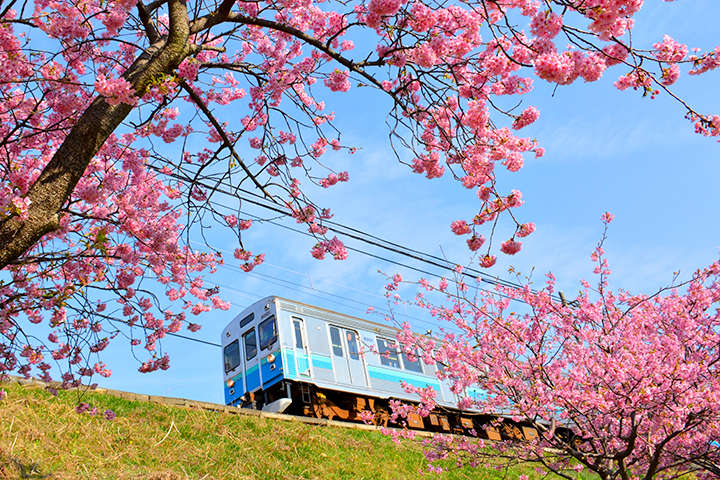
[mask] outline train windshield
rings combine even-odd
[[[268,348],[277,341],[277,334],[275,318],[276,317],[272,316],[260,324],[259,329],[260,345],[261,349],[266,349]]]
[[[237,339],[225,347],[224,354],[225,374],[237,368],[241,361],[240,356],[240,349],[239,342]]]
[[[257,342],[256,338],[255,329],[248,332],[243,336],[245,345],[246,355],[246,360],[249,360],[255,357],[257,353]]]

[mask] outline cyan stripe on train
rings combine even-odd
[[[309,370],[311,365],[307,354],[296,355],[295,349],[283,348],[282,350],[286,363],[286,368],[284,372],[284,377],[288,379],[295,379],[308,380],[310,376]],[[313,367],[318,368],[324,368],[332,371],[332,362],[330,357],[316,354],[312,354],[312,359]],[[307,373],[303,375],[306,371]]]
[[[367,365],[368,373],[371,379],[384,380],[397,383],[404,381],[413,386],[423,388],[430,386],[439,391],[440,387],[440,383],[431,377],[420,375],[414,375],[405,370],[397,370],[390,367],[380,367],[371,365]],[[296,355],[292,349],[283,349],[288,363],[288,369],[286,373],[286,377],[296,379],[300,376],[296,375],[295,364],[297,361],[298,371],[301,373],[307,370],[309,363],[306,355]],[[330,357],[322,355],[312,354],[312,361],[313,367],[317,368],[332,369],[332,361]]]
[[[405,370],[395,369],[391,367],[382,367],[371,365],[367,365],[368,373],[372,382],[372,379],[384,380],[400,384],[403,381],[415,387],[422,388],[429,386],[433,387],[435,391],[439,391],[440,387],[440,383],[429,376],[414,375]]]

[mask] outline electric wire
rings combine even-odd
[[[166,332],[166,336],[167,335],[179,338],[186,340],[194,341],[195,342],[212,346],[217,347],[221,347],[221,345],[219,344],[204,340],[186,336],[175,333]]]
[[[365,307],[361,308],[349,305],[333,300],[329,300],[321,296],[299,290],[290,286],[272,281],[276,280],[290,285],[312,290],[319,293],[355,303],[365,305],[364,303],[359,301],[314,288],[309,287],[286,280],[264,274],[260,274],[256,272],[249,272],[248,275],[273,284],[327,301],[352,309],[365,310]],[[208,283],[221,288],[226,291],[257,299],[264,298],[260,295],[245,292],[216,281],[208,281]],[[388,309],[372,306],[375,310],[390,313],[394,316],[401,316],[422,323],[436,327],[437,325],[433,322],[406,315],[399,312],[394,312]],[[221,347],[221,345],[204,340],[173,333],[167,332],[166,335],[216,347]],[[236,267],[224,265],[222,267],[232,270],[240,270]],[[239,305],[234,302],[230,303],[244,309],[246,305]],[[367,292],[358,291],[362,294],[374,295]],[[300,273],[287,269],[283,269],[295,273]],[[336,286],[344,287],[343,285],[335,284]]]
[[[293,290],[303,294],[317,298],[343,306],[347,308],[367,312],[368,307],[367,303],[356,300],[293,282],[268,275],[249,271],[248,275],[265,281],[269,283]],[[392,316],[393,318],[397,316],[405,318],[437,327],[436,322],[433,322],[415,317],[399,312],[395,312],[389,309],[372,305],[373,311],[379,311]],[[361,307],[344,304],[338,301],[325,298],[315,294],[293,288],[292,286],[301,288],[346,301],[361,305]],[[227,266],[221,266],[227,268],[234,270],[240,270],[235,267]],[[227,288],[221,284],[216,283],[216,285]],[[289,285],[285,285],[276,282],[283,282]]]
[[[409,248],[354,228],[324,219],[323,226],[336,233],[361,242],[446,270],[454,271],[454,267],[445,259]],[[215,186],[213,190],[219,193],[237,198],[262,208],[273,211],[285,217],[291,216],[289,210],[254,193],[240,188],[234,188],[235,192],[241,192],[243,196]],[[493,277],[472,268],[464,268],[463,275],[485,283],[512,288],[521,288],[521,285],[497,277]],[[438,274],[350,246],[346,244],[345,249],[426,275],[438,278],[445,278]],[[320,293],[356,303],[363,303],[358,301],[266,275],[256,272],[249,275],[274,284],[300,292],[299,290],[268,280],[273,279],[304,288],[309,288]],[[258,216],[245,212],[249,216],[299,234],[312,237],[313,235],[309,233],[272,220],[268,220]],[[170,332],[166,335],[216,347],[222,347],[219,344]],[[191,182],[206,188],[212,188],[188,177],[175,173],[167,175],[178,180]],[[392,314],[435,326],[434,323],[397,312]],[[210,282],[217,286],[234,293],[242,293],[233,288],[216,282]],[[340,287],[354,290],[360,293],[381,297],[380,296],[335,283],[328,282]],[[230,210],[230,207],[216,200],[211,200],[210,203]],[[493,292],[505,298],[523,303],[520,299],[512,298],[498,292]],[[309,275],[272,265],[274,267],[313,278]],[[349,308],[358,308],[330,300],[334,303]],[[304,294],[328,300],[317,295],[301,292]],[[262,297],[245,292],[245,296],[251,296]],[[378,310],[385,310],[376,307],[372,307]],[[214,249],[219,251],[223,249]]]
[[[329,220],[323,220],[322,225],[329,230],[352,239],[446,270],[454,271],[455,267],[445,259],[409,248],[383,239],[363,231]],[[228,186],[220,182],[212,187],[186,176],[176,173],[172,173],[167,176],[183,181],[191,182],[227,196],[233,197],[279,214],[285,217],[292,216],[289,209],[252,192],[236,187],[230,187],[235,193],[223,188]],[[467,266],[463,271],[464,276],[493,285],[511,288],[524,288],[520,284],[494,277]],[[408,268],[414,271],[435,277],[441,276],[357,249],[346,246],[347,249]],[[309,236],[313,236],[308,232],[304,232],[254,215],[250,215],[257,219],[280,226],[289,230]],[[219,206],[229,209],[231,208],[226,205],[215,200],[209,202]],[[557,301],[561,300],[555,295],[551,295]],[[526,303],[518,299],[512,299],[522,303]]]
[[[263,262],[263,265],[282,270],[302,276],[310,278],[311,282],[313,278],[322,282],[349,290],[366,295],[383,299],[387,297],[357,289],[349,286],[336,283],[329,280],[325,279],[305,273],[295,271],[287,268],[272,264],[268,262]]]
[[[363,309],[367,308],[367,303],[334,294],[318,289],[313,286],[310,287],[266,274],[262,274],[254,270],[250,272],[243,272],[247,275],[253,277],[265,277],[290,284],[299,287],[311,290],[348,301],[363,305]],[[386,301],[387,297],[360,290],[341,284],[293,270],[263,262],[262,266],[270,266],[276,268],[295,274],[308,277],[312,280],[314,278],[322,282],[328,283],[335,286],[373,297],[382,298]],[[242,271],[241,269],[232,265],[224,264],[219,267],[236,271]],[[226,250],[210,246],[214,250],[228,254],[233,253]],[[308,235],[307,233],[299,230],[291,229],[295,232]],[[206,245],[201,242],[193,241],[190,242],[200,245]],[[393,264],[393,261],[388,259],[381,259],[385,261]],[[415,305],[411,304],[405,304],[403,305],[419,308]],[[363,254],[367,254],[367,252],[357,250],[353,250]],[[434,275],[428,272],[422,272],[428,275]],[[380,309],[375,304],[372,308]],[[407,315],[403,315],[409,318],[414,318]],[[276,225],[284,227],[281,223]],[[357,308],[349,306],[344,305],[350,308]],[[413,267],[407,266],[408,269]]]
[[[394,260],[347,245],[345,245],[345,249],[380,260],[387,263],[392,264],[432,277],[443,279],[444,277],[435,273]],[[265,220],[258,216],[246,212],[245,215],[262,221],[291,231],[302,235],[312,237],[312,234],[271,220]],[[510,300],[525,304],[528,302],[515,298],[499,292],[493,292],[494,294]],[[216,248],[206,244],[204,244],[217,251],[231,253],[226,250]],[[227,208],[229,208],[222,204],[215,202],[210,202]],[[193,243],[201,244],[203,243],[194,241]],[[478,278],[470,275],[471,278]]]

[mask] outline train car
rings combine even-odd
[[[428,365],[416,358],[411,360],[397,345],[397,329],[280,297],[270,296],[255,303],[232,320],[222,332],[225,401],[227,405],[324,418],[358,421],[362,411],[374,412],[374,422],[388,424],[390,399],[417,403],[420,398],[403,390],[401,381],[419,387],[434,387],[438,408],[426,418],[411,414],[405,421],[412,428],[461,433],[470,429],[482,427],[486,431],[493,418],[456,411],[458,398],[451,391],[448,383],[437,378],[437,365]],[[481,390],[464,393],[472,395],[482,395]],[[489,436],[494,434],[491,426]]]

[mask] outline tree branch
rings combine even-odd
[[[372,75],[365,71],[360,63],[356,63],[346,58],[325,44],[314,37],[296,28],[273,21],[265,19],[253,17],[249,17],[241,14],[232,13],[228,15],[227,21],[232,22],[263,27],[289,34],[316,48],[350,70],[360,75],[368,81],[378,88],[383,89],[381,83]],[[400,103],[393,93],[387,92],[392,96],[396,103]]]
[[[37,180],[29,189],[27,197],[31,202],[26,220],[20,220],[16,214],[0,220],[0,270],[21,256],[46,234],[60,228],[60,210],[70,197],[75,187],[92,159],[107,139],[135,107],[124,103],[110,105],[103,96],[97,96],[75,124]],[[170,27],[168,36],[139,56],[122,76],[131,84],[137,97],[142,97],[153,80],[159,76],[171,73],[192,50],[187,41],[189,37],[189,25],[185,0],[169,0]]]
[[[230,151],[232,156],[238,163],[246,174],[260,191],[262,191],[265,197],[272,200],[273,196],[267,192],[264,186],[260,184],[256,177],[255,177],[236,152],[229,138],[224,130],[212,113],[208,108],[203,101],[197,94],[184,80],[180,80],[180,84],[208,119],[221,137],[223,141]]]

